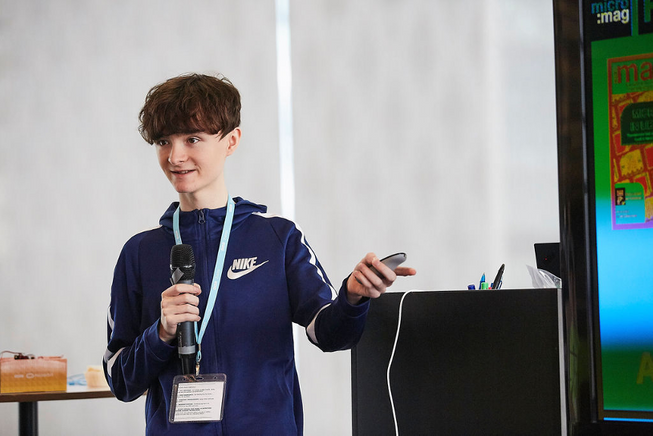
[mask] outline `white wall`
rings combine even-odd
[[[483,271],[492,279],[501,263],[506,263],[505,287],[515,288],[532,286],[525,264],[535,265],[533,242],[558,241],[558,225],[552,4],[538,1],[417,1],[356,2],[326,0],[319,2],[294,2],[292,12],[297,198],[297,216],[334,281],[346,275],[367,250],[383,255],[406,250],[410,264],[418,269],[417,277],[399,280],[394,289],[463,289],[472,282],[477,284]],[[329,408],[349,411],[351,396],[329,381],[349,374],[349,355],[341,353],[326,357],[305,345],[302,364],[310,360],[310,370],[323,375],[304,390],[307,411],[326,397]],[[319,423],[312,429],[333,428],[332,414],[307,416],[307,426]],[[346,434],[350,429],[344,425],[331,434]]]
[[[532,0],[440,1],[291,1],[291,21],[297,217],[334,282],[338,284],[368,250],[383,254],[404,250],[419,276],[398,281],[394,289],[461,289],[506,263],[505,287],[531,286],[525,265],[534,264],[533,243],[558,240],[552,12],[550,3]],[[0,0],[0,151],[0,276],[5,277],[0,308],[0,348],[44,355],[66,355],[71,376],[101,362],[106,339],[105,316],[113,267],[123,242],[134,233],[157,224],[160,215],[175,196],[156,164],[152,148],[139,137],[137,115],[149,87],[184,71],[221,72],[234,82],[243,95],[243,143],[226,168],[231,192],[269,205],[271,211],[280,212],[274,2],[162,2]],[[325,355],[300,339],[300,376],[304,394],[307,436],[351,433],[349,352]],[[144,401],[128,404],[103,400],[40,403],[41,435],[140,434],[144,427]],[[17,434],[17,404],[0,404],[2,434]]]

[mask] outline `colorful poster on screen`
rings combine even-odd
[[[608,60],[610,135],[610,150],[612,191],[612,221],[614,229],[653,228],[653,53],[644,55],[616,58]]]
[[[592,154],[596,257],[596,299],[598,303],[598,328],[594,333],[599,342],[600,356],[596,362],[599,418],[606,420],[653,420],[653,293],[651,287],[653,278],[653,0],[584,1],[585,34],[591,43],[591,88],[588,93],[588,124],[591,128],[587,153]]]

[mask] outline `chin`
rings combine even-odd
[[[173,187],[177,193],[182,194],[190,194],[194,192],[194,189],[190,187],[182,185],[174,185],[173,183]]]

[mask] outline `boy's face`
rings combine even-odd
[[[179,194],[192,197],[195,204],[203,204],[205,200],[215,199],[215,195],[221,195],[225,185],[223,171],[226,157],[232,154],[238,146],[241,130],[237,128],[220,139],[220,134],[210,134],[202,132],[189,134],[173,134],[160,139],[155,143],[160,166],[174,188]]]

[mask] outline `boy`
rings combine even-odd
[[[309,340],[326,352],[354,347],[362,334],[370,298],[379,297],[398,275],[415,275],[413,268],[388,269],[370,252],[343,283],[337,295],[301,230],[292,221],[266,213],[266,207],[228,194],[223,170],[226,159],[237,150],[241,137],[239,92],[227,79],[193,74],[173,78],[150,89],[139,117],[141,134],[146,141],[155,145],[160,166],[179,196],[179,201],[172,204],[160,219],[160,227],[134,236],[124,245],[115,269],[108,319],[108,345],[104,360],[105,375],[117,399],[130,402],[147,391],[146,414],[146,434],[287,435],[303,433],[303,411],[294,360],[292,322],[305,326]],[[173,378],[182,373],[176,345],[177,324],[185,321],[199,322],[201,347],[200,374],[225,374],[226,380],[222,420],[197,423],[169,423]],[[170,252],[173,245],[182,243],[192,245],[196,261],[195,284],[170,284]],[[368,267],[373,266],[383,277],[376,276]],[[213,306],[208,296],[217,295]]]

